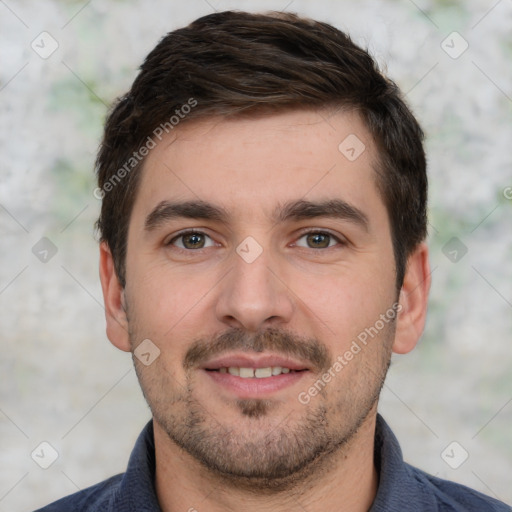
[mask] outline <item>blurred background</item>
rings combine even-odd
[[[460,482],[512,504],[512,45],[512,2],[508,0],[359,0],[293,0],[251,1],[191,0],[184,2],[164,0],[140,1],[0,0],[0,349],[0,512],[29,511],[123,471],[138,433],[151,416],[138,386],[129,355],[116,350],[105,337],[103,308],[97,268],[98,252],[93,226],[101,203],[92,195],[95,187],[93,165],[108,105],[130,86],[144,57],[164,34],[212,11],[235,8],[253,11],[286,10],[326,21],[347,32],[370,52],[401,88],[426,132],[430,182],[430,242],[433,279],[427,328],[415,352],[394,359],[379,408],[401,442],[405,459],[429,473]]]

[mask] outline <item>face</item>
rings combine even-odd
[[[152,150],[146,160],[130,221],[126,266],[127,280],[122,299],[126,311],[131,350],[144,340],[154,361],[146,365],[134,356],[138,378],[157,425],[171,440],[213,472],[226,477],[266,481],[292,478],[323,456],[347,445],[375,406],[389,362],[395,331],[396,304],[395,269],[388,214],[375,184],[375,150],[368,132],[356,115],[337,113],[326,122],[318,112],[298,111],[255,119],[195,121],[178,128]],[[353,133],[365,144],[365,149],[355,161],[349,147],[343,153],[337,146]]]

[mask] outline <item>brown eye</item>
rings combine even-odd
[[[307,240],[310,247],[315,248],[325,248],[329,246],[330,242],[330,235],[322,233],[311,234],[307,235]]]
[[[315,231],[303,234],[299,240],[306,239],[306,244],[301,243],[297,243],[298,246],[314,249],[323,249],[331,247],[341,242],[338,238],[331,234],[326,232]]]
[[[183,246],[189,249],[195,249],[204,247],[205,242],[203,237],[202,234],[196,233],[192,233],[183,236]]]
[[[209,243],[207,246],[207,239],[211,240],[209,236],[204,233],[194,231],[180,234],[169,241],[168,245],[174,245],[182,249],[194,250],[195,249],[202,249],[213,245],[213,243]]]

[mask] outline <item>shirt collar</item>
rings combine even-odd
[[[155,486],[155,450],[153,426],[153,422],[151,419],[145,426],[138,438],[129,460],[127,470],[123,476],[119,490],[114,497],[110,509],[113,510],[124,510],[132,512],[161,512],[157,498]]]
[[[387,512],[391,510],[410,510],[412,506],[416,506],[415,510],[428,510],[434,512],[438,510],[435,497],[426,490],[425,486],[419,484],[415,476],[413,468],[404,462],[402,453],[397,439],[383,418],[378,414],[376,423],[374,457],[376,468],[379,474],[379,484],[377,494],[369,512]]]

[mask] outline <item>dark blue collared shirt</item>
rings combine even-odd
[[[404,462],[398,441],[382,417],[378,414],[375,441],[375,461],[380,477],[378,491],[370,512],[512,512],[512,507],[462,485],[434,477]],[[126,472],[112,477],[100,483],[71,495],[40,509],[35,512],[161,512],[155,492],[155,452],[152,421],[150,421],[139,436],[131,455]]]

